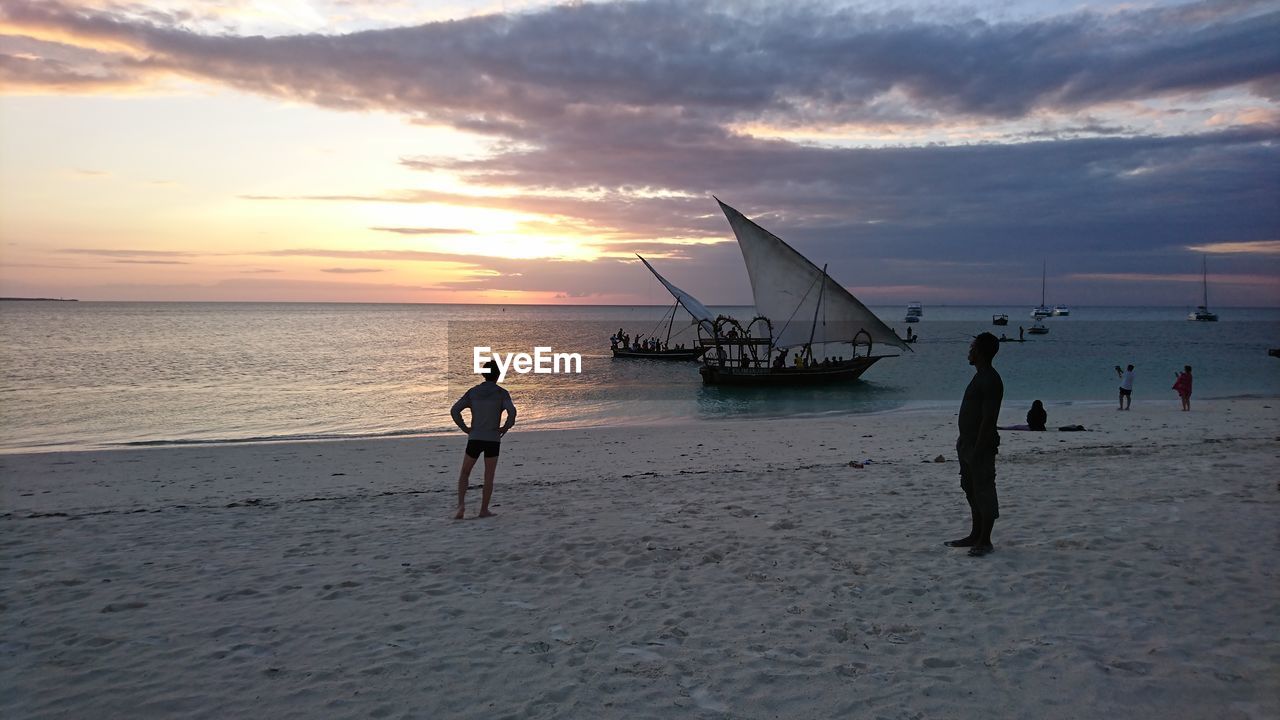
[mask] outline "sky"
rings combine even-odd
[[[786,240],[868,304],[1039,304],[1043,267],[1049,304],[1194,306],[1200,302],[1202,268],[1208,266],[1210,306],[1280,306],[1280,1],[1119,2],[1006,0],[979,2],[542,2],[377,0],[0,0],[0,296],[141,300],[659,304],[669,299],[634,256],[641,253],[676,284],[712,305],[750,304],[747,272],[715,195]]]

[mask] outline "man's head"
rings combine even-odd
[[[495,382],[499,379],[500,373],[499,367],[495,360],[490,360],[485,366],[486,371],[483,375],[486,381]]]
[[[969,350],[968,360],[971,365],[989,365],[999,349],[999,339],[987,331],[974,337]]]
[[[1135,368],[1136,367],[1132,364],[1130,364],[1127,366],[1127,370],[1129,371],[1133,371]]]
[[[1184,368],[1186,373],[1191,373],[1192,371],[1192,366],[1188,365],[1187,364]]]

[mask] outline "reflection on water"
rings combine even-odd
[[[1030,325],[1011,308],[926,308],[925,320],[913,326],[922,339],[908,353],[878,362],[856,383],[826,387],[755,388],[703,386],[695,363],[612,359],[607,338],[621,327],[632,335],[665,334],[664,308],[293,304],[141,303],[4,303],[0,305],[0,450],[183,440],[203,441],[453,432],[447,408],[476,379],[471,373],[471,352],[477,344],[505,352],[531,352],[536,345],[582,354],[582,375],[514,375],[505,381],[520,408],[521,428],[654,423],[700,419],[873,412],[923,404],[956,404],[972,372],[964,360],[971,336],[986,329],[1016,337],[1018,324]],[[1074,308],[1072,317],[1047,319],[1051,333],[1025,343],[1004,343],[995,363],[1005,380],[1007,408],[1042,399],[1048,403],[1113,400],[1117,381],[1113,365],[1137,365],[1134,402],[1177,402],[1170,390],[1174,369],[1195,365],[1197,396],[1280,395],[1280,361],[1266,356],[1266,348],[1280,345],[1280,311],[1222,309],[1222,323],[1188,323],[1178,308]],[[673,343],[696,341],[687,323],[675,323]],[[989,320],[995,311],[1011,314],[1010,327],[993,329]],[[903,308],[874,308],[893,325]],[[750,311],[727,309],[746,318]]]

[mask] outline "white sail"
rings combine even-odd
[[[737,238],[747,269],[753,292],[757,312],[772,321],[775,345],[782,347],[795,347],[809,342],[818,343],[850,343],[860,331],[865,331],[874,342],[909,350],[910,346],[847,290],[789,245],[717,198]]]
[[[652,273],[690,314],[697,322],[706,321],[710,324],[714,322],[716,315],[694,297],[671,283],[655,270],[649,262],[637,254],[637,256]]]

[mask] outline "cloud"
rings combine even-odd
[[[1187,246],[1189,251],[1213,254],[1243,254],[1280,255],[1280,240],[1267,240],[1265,241],[1223,242]]]
[[[399,234],[404,235],[451,235],[474,234],[474,231],[469,229],[451,228],[413,227],[371,227],[370,229],[375,231]]]
[[[1188,271],[1188,249],[1274,236],[1280,224],[1280,135],[1273,103],[1280,98],[1280,12],[1269,1],[1204,2],[991,21],[963,11],[881,12],[799,4],[680,3],[667,0],[583,4],[336,35],[239,36],[196,32],[182,16],[141,13],[108,3],[86,6],[53,0],[2,0],[1,81],[72,92],[76,82],[140,86],[174,76],[327,108],[388,111],[414,121],[488,136],[490,152],[481,155],[404,157],[403,167],[460,178],[467,193],[392,188],[353,192],[241,196],[256,201],[446,204],[541,215],[524,229],[588,237],[622,257],[634,246],[655,254],[664,240],[731,238],[709,195],[713,192],[773,230],[850,284],[890,288],[972,282],[976,271],[958,265],[910,266],[911,257],[958,263],[982,257],[1021,260],[1028,280],[1039,257],[1081,274],[1114,272],[1119,261],[1141,257],[1144,271],[1169,276]],[[524,272],[496,261],[378,252],[324,257],[465,262],[490,274],[465,279],[468,286],[541,286],[567,294],[600,283],[561,272],[582,265],[529,264]],[[741,297],[741,260],[730,243],[672,246],[669,257],[701,287]],[[1272,253],[1224,253],[1222,273],[1280,272]],[[869,134],[888,138],[905,128],[909,142],[901,146],[861,147],[851,144]],[[593,275],[626,283],[625,265],[591,265]],[[379,228],[379,233],[431,234],[444,228]],[[796,141],[810,129],[827,132],[832,141]],[[956,132],[990,142],[958,143]]]
[[[159,265],[182,265],[189,264],[185,261],[169,260],[126,259],[117,259],[110,262],[121,264],[136,264]]]
[[[866,12],[811,3],[750,7],[729,3],[680,3],[663,0],[559,6],[513,15],[496,15],[331,36],[243,37],[199,34],[162,15],[144,18],[106,8],[86,8],[55,0],[6,0],[2,24],[12,33],[52,36],[82,45],[124,48],[100,65],[145,76],[165,72],[340,109],[386,109],[481,132],[515,136],[550,133],[561,119],[572,122],[583,107],[599,108],[621,125],[630,118],[667,126],[691,141],[721,123],[751,117],[792,124],[932,118],[947,112],[1008,119],[1046,108],[1079,108],[1101,103],[1275,82],[1280,66],[1274,46],[1280,15],[1261,1],[1220,7],[1208,2],[1172,11],[1159,8],[1101,15],[1087,12],[1018,22],[995,23],[954,14],[936,21],[902,12]],[[38,70],[18,67],[16,75]]]
[[[196,253],[185,251],[124,249],[68,248],[57,250],[57,252],[67,254],[75,254],[119,258],[162,258],[195,257]]]
[[[349,268],[335,267],[322,269],[321,272],[339,274],[353,274],[376,273],[383,272],[383,269],[367,268]]]

